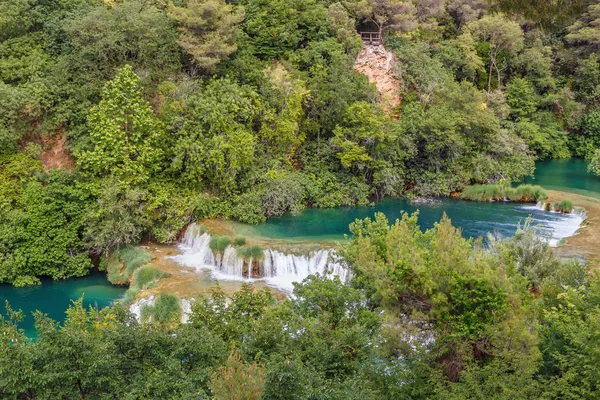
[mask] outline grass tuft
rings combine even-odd
[[[547,194],[540,186],[534,185],[521,185],[515,188],[496,184],[491,184],[489,185],[475,185],[465,188],[461,196],[462,199],[472,201],[498,201],[509,200],[517,202],[537,202],[547,199]]]

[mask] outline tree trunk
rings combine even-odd
[[[494,58],[491,52],[489,53],[490,57],[490,62],[488,76],[488,93],[491,93],[491,78],[492,70],[494,63]]]

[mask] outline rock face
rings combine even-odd
[[[391,112],[394,107],[401,103],[400,95],[401,81],[395,74],[397,62],[392,52],[386,50],[383,45],[371,45],[365,44],[358,56],[354,65],[355,70],[366,75],[371,83],[375,84],[379,93],[379,100],[380,104],[387,112]]]

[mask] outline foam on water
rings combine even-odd
[[[541,205],[535,206],[522,206],[521,208],[525,210],[531,211],[532,225],[540,228],[548,239],[550,246],[557,247],[563,239],[575,235],[587,217],[583,212],[562,213],[551,211],[544,211]]]
[[[220,253],[215,257],[209,246],[211,236],[201,231],[196,224],[191,224],[188,228],[180,245],[181,254],[173,257],[175,261],[182,265],[193,268],[199,271],[208,269],[216,279],[250,282],[258,280],[262,280],[268,285],[289,293],[293,290],[293,282],[299,282],[312,274],[325,274],[331,276],[339,276],[344,283],[349,279],[349,272],[332,249],[321,249],[306,255],[287,254],[273,249],[264,249],[264,259],[258,262],[260,277],[253,277],[247,265],[252,265],[252,259],[246,265],[246,271],[244,272],[245,261],[237,253],[235,247],[228,246],[221,257]]]

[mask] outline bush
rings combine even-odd
[[[159,279],[167,276],[167,274],[151,266],[146,266],[148,267],[143,267],[135,271],[133,278],[133,284],[136,288],[143,289],[147,288],[147,285]]]
[[[552,211],[552,204],[550,202],[546,202],[544,207],[545,211]]]
[[[178,299],[175,295],[163,293],[158,296],[158,298],[153,306],[144,306],[141,311],[141,320],[148,322],[155,322],[162,325],[166,325],[176,323],[181,319],[182,310]]]
[[[129,280],[136,269],[152,260],[153,256],[144,250],[140,248],[133,247],[128,245],[120,248],[111,256],[108,262],[108,280],[114,284],[126,284]]]
[[[246,238],[242,236],[236,236],[234,240],[235,247],[236,246],[242,246],[246,244]]]
[[[566,199],[559,202],[561,203],[557,202],[555,204],[555,211],[565,213],[571,213],[573,210],[573,204],[572,200],[568,199]]]

